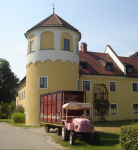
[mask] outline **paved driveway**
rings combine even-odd
[[[44,130],[44,128],[26,128],[16,127],[9,125],[4,122],[0,122],[0,149],[38,149],[55,150],[63,150],[64,148],[60,146],[60,145],[53,142],[52,142],[51,138],[47,136]]]

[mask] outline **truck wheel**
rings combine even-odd
[[[93,138],[94,144],[97,144],[97,146],[100,142],[100,136],[98,132],[95,132]]]
[[[59,126],[57,129],[57,135],[60,135],[61,133],[61,128]]]
[[[75,135],[74,137],[74,132],[71,132],[70,135],[70,140],[69,138],[70,142],[70,145],[74,145],[74,139]]]
[[[69,133],[65,126],[66,125],[62,125],[62,140],[65,141],[69,140]]]
[[[50,125],[45,125],[45,132],[49,132],[49,128],[50,130],[49,126]]]

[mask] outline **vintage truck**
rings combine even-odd
[[[86,138],[90,138],[91,134],[93,133],[93,108],[92,104],[88,103],[85,103],[86,99],[86,95],[85,91],[70,91],[60,90],[62,91],[57,91],[49,93],[44,94],[40,96],[40,123],[45,126],[45,131],[48,132],[50,128],[54,128],[53,129],[57,128],[57,134],[60,135],[62,130],[62,140],[69,140],[71,145],[73,145],[75,136],[81,135]],[[93,138],[94,136],[94,143],[99,144],[100,138],[98,132],[95,132]],[[87,116],[87,112],[90,111],[91,109],[92,115],[92,116]]]

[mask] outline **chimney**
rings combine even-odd
[[[85,53],[87,52],[87,44],[83,42],[82,42],[80,47],[82,52]]]

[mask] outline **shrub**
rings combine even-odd
[[[14,108],[14,112],[17,112],[24,113],[24,107],[21,105],[17,105],[15,109]]]
[[[22,113],[18,112],[14,112],[12,115],[12,118],[15,123],[25,123],[25,115]]]
[[[133,150],[137,150],[138,148],[138,125],[136,124],[134,125],[122,126],[121,129],[120,142],[123,149],[124,150],[132,149]]]

